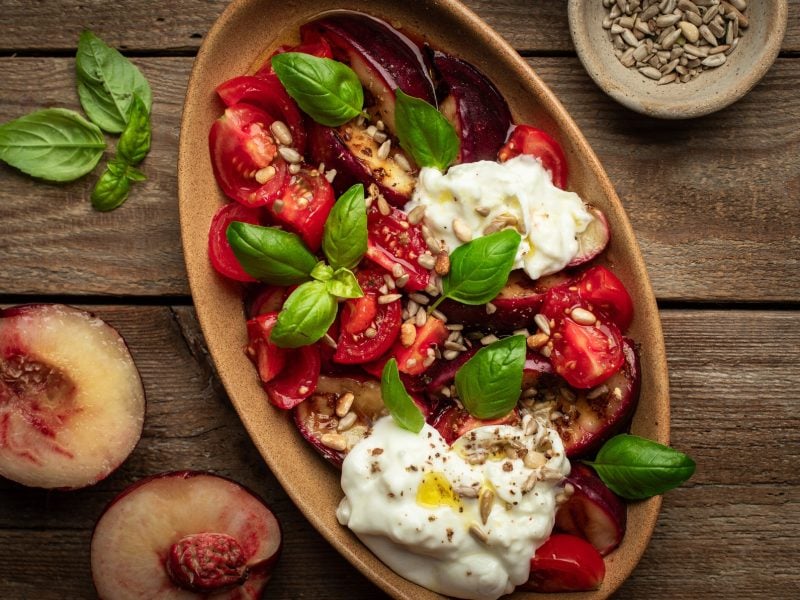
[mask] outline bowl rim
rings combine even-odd
[[[767,59],[755,62],[755,68],[744,71],[726,94],[709,95],[710,101],[702,102],[683,100],[642,102],[636,94],[627,95],[625,91],[631,91],[630,86],[618,85],[619,79],[612,76],[603,77],[599,74],[607,70],[602,67],[604,61],[599,58],[600,54],[591,46],[585,33],[587,25],[586,12],[586,5],[589,0],[568,0],[567,12],[571,38],[578,56],[585,70],[601,90],[622,105],[632,110],[648,116],[669,120],[677,120],[701,117],[719,111],[744,97],[766,74],[778,57],[787,28],[788,18],[788,0],[769,0],[777,7],[772,17],[775,27],[757,56]]]
[[[606,173],[571,117],[534,71],[505,40],[458,0],[419,0],[419,7],[446,14],[450,18],[457,19],[481,45],[491,44],[497,57],[513,75],[514,84],[535,96],[534,102],[556,130],[558,139],[566,139],[581,157],[581,163],[596,181],[617,220],[616,234],[625,239],[625,248],[629,253],[631,274],[638,292],[638,305],[647,324],[648,350],[651,366],[650,376],[654,394],[659,399],[653,401],[654,439],[665,444],[669,442],[669,393],[663,335],[654,296],[645,265],[630,223]],[[321,517],[298,492],[294,475],[275,467],[279,461],[272,453],[276,449],[259,432],[266,419],[275,418],[269,407],[255,411],[245,410],[242,374],[232,368],[228,361],[231,349],[223,346],[214,308],[207,302],[196,302],[197,316],[219,376],[249,435],[267,464],[292,500],[308,520],[333,547],[373,582],[395,598],[444,598],[440,595],[409,582],[391,571],[348,531],[344,534],[356,544],[349,544],[340,540],[342,527],[334,528]],[[279,0],[234,0],[212,26],[195,59],[187,90],[181,124],[178,164],[178,185],[181,232],[187,273],[194,298],[210,292],[220,299],[230,295],[230,285],[211,275],[205,253],[197,250],[207,246],[207,230],[200,244],[188,234],[197,227],[197,210],[194,205],[196,185],[189,172],[198,165],[197,147],[192,147],[188,140],[199,126],[194,114],[202,111],[206,99],[202,94],[213,95],[212,89],[197,89],[220,38],[238,12],[273,3]],[[601,589],[593,592],[561,594],[564,599],[598,600],[609,596],[628,578],[643,555],[653,533],[661,504],[661,497],[657,496],[646,501],[631,504],[628,511],[634,510],[643,527],[636,537],[628,534],[625,557],[612,555],[606,559],[615,565],[614,577],[607,577]],[[367,0],[343,0],[342,4],[389,20],[381,2],[372,3]],[[314,0],[292,3],[295,10],[309,18],[321,12]],[[544,598],[553,596],[518,591],[514,598]],[[275,43],[265,42],[261,55]],[[214,195],[221,199],[221,192],[215,188]]]

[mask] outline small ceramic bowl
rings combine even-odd
[[[787,0],[749,0],[747,11],[749,27],[743,30],[736,49],[728,55],[726,63],[716,68],[706,70],[693,80],[686,83],[671,83],[660,86],[634,69],[623,66],[616,56],[607,30],[603,29],[602,22],[609,12],[600,0],[569,0],[568,11],[571,36],[579,57],[588,73],[601,89],[623,105],[637,112],[664,119],[682,119],[702,116],[724,108],[742,97],[763,77],[778,55],[787,25]]]

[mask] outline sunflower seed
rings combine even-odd
[[[403,297],[398,292],[394,294],[388,294],[382,295],[377,298],[377,302],[382,305],[389,304],[398,300]]]
[[[725,53],[730,47],[729,45],[725,44],[723,44],[715,47],[709,50],[709,56],[712,56],[716,54]]]
[[[274,177],[276,173],[276,168],[271,165],[260,169],[255,173],[255,178],[258,183],[262,185],[266,183]]]
[[[446,324],[448,319],[446,315],[440,311],[438,310],[432,310],[431,315]]]
[[[462,220],[458,218],[454,218],[452,222],[453,231],[457,238],[462,242],[466,243],[472,241],[472,232],[468,225]]]
[[[386,200],[382,195],[377,195],[377,204],[379,212],[384,216],[388,216],[391,212],[391,208]]]
[[[481,520],[484,526],[487,522],[493,507],[495,494],[491,489],[485,487],[480,491],[479,502],[479,508]]]
[[[679,22],[681,18],[681,15],[670,14],[666,14],[668,15],[663,15],[656,18],[655,21],[656,26],[661,29],[671,26]]]
[[[477,523],[474,522],[469,525],[469,533],[478,541],[486,545],[488,545],[489,540],[488,535]]]
[[[377,154],[378,159],[385,160],[388,156],[390,152],[391,148],[391,140],[388,139],[382,143],[379,148]]]
[[[701,64],[707,67],[715,68],[720,66],[725,63],[727,58],[725,54],[717,54],[708,57],[703,60]]]
[[[413,170],[406,156],[401,152],[396,152],[393,157],[394,160],[403,171],[410,172]]]
[[[378,131],[378,133],[377,131],[373,137],[373,138],[377,143],[381,144],[387,141],[388,137],[385,133]],[[379,152],[379,156],[380,158],[380,154]]]
[[[551,333],[548,317],[540,313],[535,315],[534,321],[540,331],[549,337]]]
[[[323,445],[334,450],[343,451],[347,449],[347,443],[346,438],[336,433],[326,433],[321,436],[320,441]]]
[[[354,412],[349,412],[342,418],[340,420],[337,426],[337,431],[341,432],[349,430],[357,421],[357,416]]]
[[[426,212],[426,207],[423,205],[418,205],[411,210],[408,214],[407,218],[409,223],[413,225],[418,223],[423,220]]]
[[[454,359],[459,356],[459,352],[454,350],[446,350],[443,354],[443,358],[446,360],[450,361]]]
[[[408,282],[411,276],[407,273],[401,274],[403,275],[398,276],[395,282],[397,288],[403,288]],[[402,266],[401,269],[402,271]]]
[[[493,303],[489,302],[485,304],[485,307],[486,313],[490,315],[495,313],[497,309],[497,308]]]
[[[326,179],[329,183],[333,183],[334,180],[337,174],[337,170],[335,169],[331,169],[324,173],[325,180]]]
[[[336,403],[335,411],[337,416],[341,418],[348,414],[353,404],[355,398],[354,394],[350,392],[346,392],[340,396]]]
[[[424,253],[417,258],[417,263],[424,268],[430,270],[434,268],[435,264],[435,258],[429,253]]]
[[[498,341],[499,339],[496,335],[492,334],[490,334],[485,336],[480,339],[480,343],[485,346],[493,343]]]
[[[661,47],[669,51],[681,35],[681,29],[677,29],[666,36],[661,43]]]
[[[303,158],[299,152],[293,148],[285,147],[280,147],[278,151],[281,157],[287,162],[293,164],[298,164],[302,162]]]
[[[703,23],[708,24],[719,12],[719,5],[712,5],[705,13],[702,18]]]
[[[573,320],[580,325],[593,325],[597,320],[595,315],[591,312],[585,309],[577,307],[571,311],[570,315]]]
[[[526,341],[528,348],[535,350],[540,348],[546,344],[549,340],[549,336],[543,332],[539,332],[539,333],[529,336]]]
[[[422,327],[427,321],[427,311],[423,310],[419,310],[416,314],[415,319],[415,325],[418,327]]]
[[[278,143],[284,146],[291,146],[293,141],[292,135],[286,124],[281,121],[274,121],[270,126],[270,130]]]

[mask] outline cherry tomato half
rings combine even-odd
[[[448,406],[437,415],[433,420],[432,425],[442,436],[449,445],[470,431],[479,427],[495,425],[517,425],[520,421],[520,415],[516,408],[507,415],[499,419],[487,420],[481,420],[472,416],[464,409],[453,404]]]
[[[550,359],[555,371],[574,387],[580,389],[588,389],[597,386],[619,370],[624,362],[622,337],[617,327],[612,323],[603,323],[599,321],[592,325],[577,324],[572,318],[566,316],[556,327],[553,337],[553,347]]]
[[[286,367],[279,376],[264,385],[271,403],[275,406],[282,409],[290,409],[309,397],[316,390],[321,368],[321,362],[319,349],[316,345],[312,345],[286,351]]]
[[[341,330],[333,360],[341,364],[359,364],[376,360],[388,351],[397,338],[401,324],[402,308],[399,300],[387,304],[379,305],[377,299],[379,295],[378,289],[385,283],[379,269],[360,270],[356,276],[365,295],[360,298],[347,300],[341,311]]]
[[[544,131],[527,125],[517,125],[508,141],[498,153],[499,162],[504,162],[521,154],[529,155],[539,159],[543,166],[550,173],[553,184],[562,189],[566,189],[568,171],[565,154],[557,141]]]
[[[409,224],[405,213],[392,207],[391,214],[383,216],[374,204],[368,212],[368,249],[365,256],[391,273],[397,264],[410,276],[405,288],[409,291],[423,290],[429,285],[431,273],[417,262],[418,257],[428,250],[420,226]]]
[[[284,225],[299,235],[310,249],[314,252],[320,249],[325,222],[335,202],[335,197],[333,189],[327,179],[315,170],[303,170],[292,176],[280,199],[268,205],[268,210],[275,220]]]
[[[267,384],[275,379],[285,366],[288,351],[275,345],[270,340],[270,334],[277,321],[278,312],[269,312],[258,316],[247,321],[248,344],[245,348],[245,353],[256,367],[262,383]]]
[[[241,76],[228,80],[216,88],[217,93],[228,107],[243,103],[252,105],[264,111],[271,116],[273,120],[278,120],[287,125],[292,135],[291,146],[303,154],[305,150],[306,138],[306,132],[301,112],[294,101],[288,94],[274,73],[262,77],[250,76]]]
[[[581,299],[592,307],[592,310],[599,310],[618,326],[623,332],[628,328],[633,318],[633,303],[630,296],[623,283],[608,269],[599,265],[591,268],[583,273],[576,284],[578,288]]]
[[[209,234],[209,244],[208,248],[211,264],[219,273],[233,280],[244,282],[252,282],[257,281],[244,271],[235,256],[226,237],[227,229],[231,222],[238,221],[256,225],[260,224],[262,214],[260,210],[246,207],[236,203],[229,203],[219,209],[212,219]]]
[[[451,332],[446,329],[444,322],[434,317],[428,317],[424,325],[416,327],[415,341],[407,348],[398,342],[393,352],[398,364],[398,370],[409,375],[418,375],[424,372],[427,367],[423,364],[428,357],[428,351],[437,347],[441,348]]]
[[[576,536],[564,534],[552,534],[548,540],[538,549],[531,561],[531,569],[528,582],[519,587],[524,590],[542,592],[554,592],[587,591],[599,588],[605,576],[605,564],[600,554],[590,543]]]
[[[267,205],[282,193],[286,183],[288,171],[283,160],[276,156],[277,146],[268,126],[275,120],[264,111],[246,104],[239,104],[226,109],[224,114],[212,126],[209,136],[209,146],[215,178],[225,194],[236,201],[250,207]],[[268,167],[273,167],[275,171],[263,185],[257,179],[259,171]]]

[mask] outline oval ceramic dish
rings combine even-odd
[[[249,360],[242,351],[247,339],[240,287],[216,275],[207,256],[207,237],[212,214],[227,201],[214,180],[208,150],[208,131],[223,109],[214,91],[221,82],[254,68],[258,60],[279,44],[295,41],[299,25],[330,9],[352,9],[370,13],[476,65],[491,78],[508,101],[516,121],[541,127],[556,137],[566,152],[570,171],[569,188],[606,213],[614,239],[600,260],[611,264],[634,298],[637,313],[629,334],[640,344],[643,376],[641,398],[631,431],[666,444],[669,437],[669,404],[665,354],[657,308],[647,273],[628,219],[600,163],[567,112],[519,55],[497,34],[457,0],[422,0],[415,2],[413,14],[403,9],[403,4],[392,1],[318,0],[242,0],[233,2],[213,26],[197,56],[189,84],[183,115],[178,168],[181,227],[188,275],[200,323],[220,377],[257,448],[294,502],[321,534],[360,571],[393,597],[420,600],[442,597],[394,574],[336,520],[335,509],[340,499],[339,474],[304,441],[288,416],[270,405]],[[627,533],[621,546],[606,559],[607,575],[600,590],[588,593],[558,595],[559,600],[607,598],[628,577],[644,552],[655,525],[661,501],[660,497],[629,505]],[[513,598],[556,596],[516,593]]]

